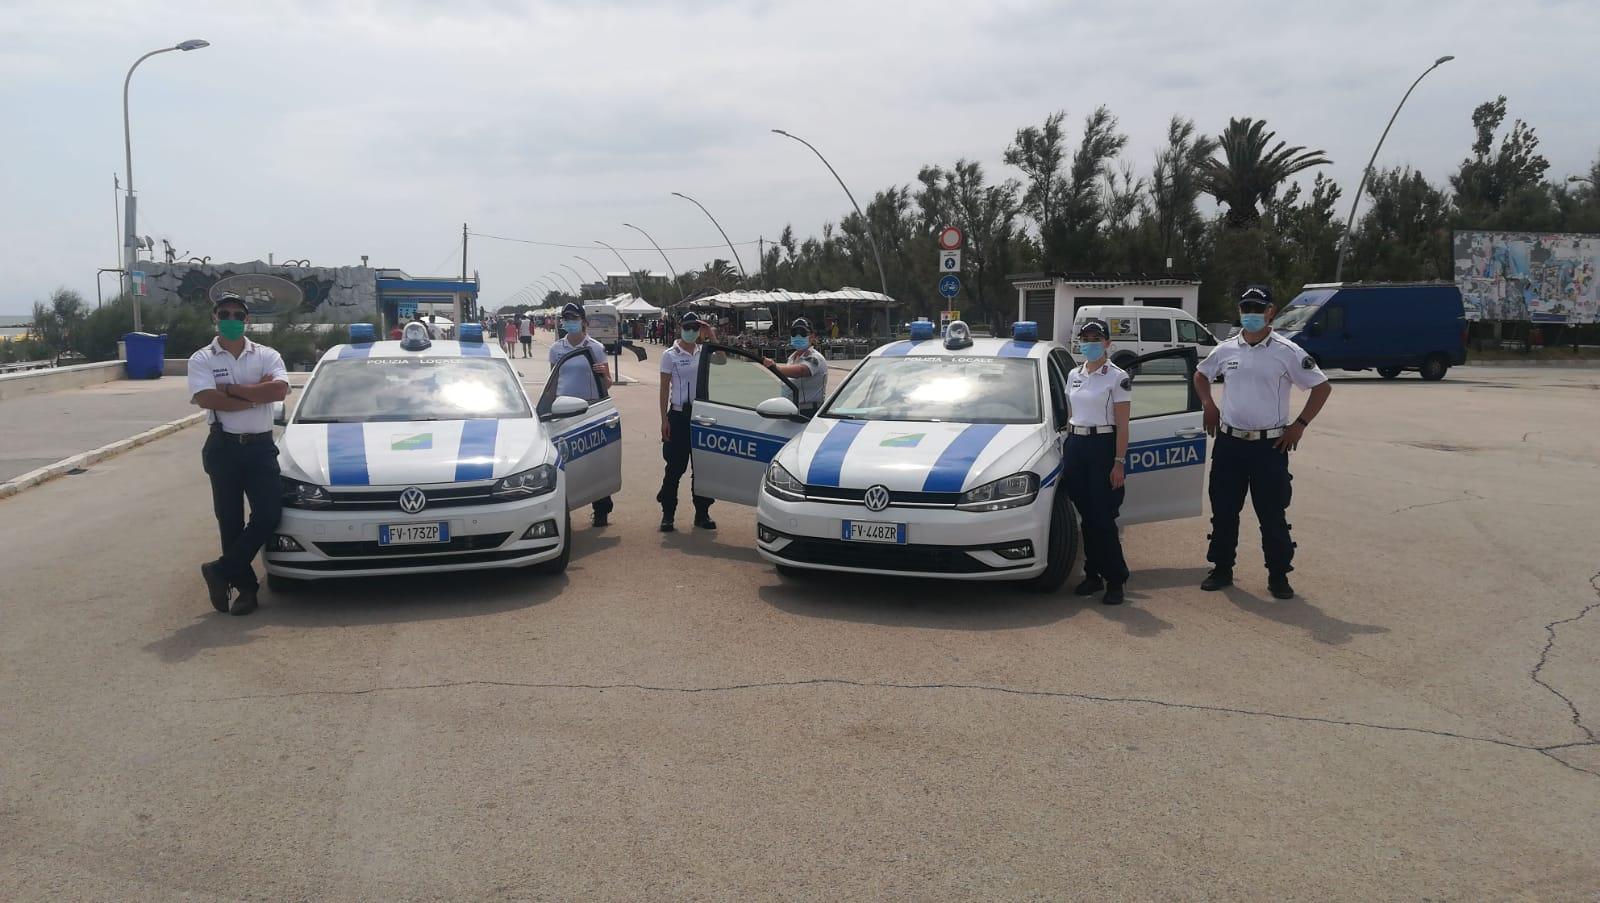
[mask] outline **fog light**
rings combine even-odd
[[[529,527],[521,537],[525,540],[555,538],[558,534],[558,528],[555,520],[548,520],[534,524]]]
[[[773,543],[779,539],[779,534],[775,531],[764,525],[758,523],[757,532],[759,541],[765,543]]]
[[[1034,557],[1034,551],[1030,540],[993,549],[995,553],[1008,560],[1019,560]]]
[[[286,535],[278,534],[274,536],[272,543],[272,550],[278,552],[300,552],[304,551],[303,547],[292,537]]]

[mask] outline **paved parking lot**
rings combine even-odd
[[[580,529],[571,570],[559,580],[509,573],[334,584],[288,598],[269,595],[248,619],[213,614],[195,568],[216,542],[193,429],[0,503],[0,898],[571,898],[1592,899],[1600,888],[1600,564],[1593,526],[1600,474],[1600,371],[1458,368],[1444,383],[1336,376],[1334,397],[1294,459],[1298,600],[1272,601],[1255,550],[1243,555],[1237,588],[1202,594],[1205,521],[1129,527],[1124,540],[1134,573],[1125,607],[933,582],[780,577],[754,554],[752,513],[718,504],[719,532],[655,533],[659,452],[654,363],[623,365],[640,383],[620,389],[626,474],[612,529]]]

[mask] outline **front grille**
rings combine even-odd
[[[890,491],[890,504],[906,507],[954,507],[959,501],[960,493],[921,492],[905,491]],[[860,505],[864,503],[865,489],[807,486],[806,491],[806,500],[830,503]]]
[[[436,508],[446,508],[503,503],[514,500],[496,497],[492,493],[493,483],[480,486],[440,488],[419,487],[427,497],[426,510]],[[330,493],[333,508],[337,510],[358,511],[400,510],[399,497],[406,487],[371,491],[334,491]]]
[[[385,556],[416,556],[420,554],[464,552],[498,548],[511,536],[510,532],[455,536],[447,543],[415,545],[381,546],[375,541],[331,542],[313,544],[319,551],[331,557]]]
[[[534,548],[453,554],[392,557],[386,557],[379,560],[363,559],[299,562],[281,562],[282,566],[300,570],[332,572],[369,569],[426,568],[436,567],[441,565],[487,563],[517,559],[531,556],[557,548],[559,543]]]
[[[937,573],[970,573],[995,572],[1030,566],[1026,564],[992,568],[967,554],[968,549],[961,547],[874,544],[800,537],[785,537],[793,540],[789,545],[773,553],[784,559],[804,563],[885,570]],[[971,547],[975,551],[986,547]]]

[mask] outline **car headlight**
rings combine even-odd
[[[325,487],[280,477],[283,504],[287,507],[305,509],[318,509],[330,507],[332,503],[331,495]]]
[[[1037,496],[1039,482],[1036,474],[1024,471],[971,489],[961,495],[957,506],[960,510],[983,512],[1003,510],[1027,505],[1033,502]]]
[[[558,472],[553,464],[546,464],[531,469],[504,477],[495,483],[492,493],[495,497],[510,499],[525,498],[548,493],[555,490]]]
[[[805,501],[806,486],[791,474],[775,460],[769,466],[764,481],[764,488],[767,493],[777,498],[789,501]]]

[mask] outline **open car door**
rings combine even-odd
[[[1202,512],[1207,445],[1201,405],[1192,384],[1199,357],[1193,347],[1157,351],[1140,357],[1133,363],[1129,441],[1125,468],[1126,492],[1118,522],[1126,524],[1199,516]]]
[[[799,392],[791,381],[768,370],[756,354],[708,343],[701,348],[695,400],[691,411],[691,441],[694,493],[714,499],[754,506],[768,465],[787,442],[806,428],[807,420],[794,412]],[[774,399],[787,400],[789,415],[775,416],[770,403],[766,414],[756,409]]]
[[[586,370],[599,362],[591,357],[589,347],[579,347],[564,355],[553,367],[536,407],[537,416],[545,423],[558,453],[558,464],[565,472],[568,509],[575,509],[619,492],[621,488],[621,438],[620,415],[599,374],[589,372],[595,381],[598,400],[591,402],[584,413],[567,417],[560,417],[552,413],[559,383],[558,375],[571,359],[581,357]]]

